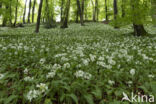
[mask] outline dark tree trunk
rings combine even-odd
[[[27,0],[25,2],[25,4],[23,16],[23,24],[27,23],[25,21],[26,8]]]
[[[107,0],[105,0],[105,11],[106,21],[108,21],[108,9],[107,4]]]
[[[31,0],[29,2],[29,6],[28,19],[28,23],[30,23],[30,18],[31,6]]]
[[[0,10],[2,7],[2,2],[0,2]]]
[[[81,7],[80,2],[81,1],[77,0],[77,6],[80,18],[81,26],[85,25],[84,24],[83,21],[83,17],[84,5],[84,0],[82,0],[82,5]]]
[[[68,28],[68,21],[70,8],[70,0],[68,0],[66,4],[66,6],[64,14],[65,17],[63,19],[63,23],[61,27],[62,28]]]
[[[36,0],[34,0],[32,11],[32,23],[34,23],[34,14],[35,10]]]
[[[147,34],[146,30],[145,30],[143,25],[139,25],[133,24],[134,31],[134,35],[137,36],[142,36]]]
[[[114,18],[116,21],[118,12],[117,4],[117,0],[114,0],[114,5],[113,3],[114,7]]]
[[[114,14],[115,26],[113,27],[118,28],[117,23],[116,22],[118,21],[116,21],[118,13],[117,0],[114,0],[113,4],[114,8]]]
[[[16,25],[18,12],[18,0],[17,0],[16,4],[15,15],[15,20],[13,25],[15,28]]]
[[[61,9],[60,7],[61,11],[61,22],[63,22],[63,12],[64,0],[62,0],[61,3]]]
[[[38,33],[39,32],[40,24],[41,14],[42,10],[43,0],[40,0],[40,3],[38,13],[37,21],[36,28],[35,32]]]
[[[99,6],[98,8],[99,4],[98,0],[96,0],[96,21],[99,21]]]
[[[74,22],[78,23],[79,21],[78,22],[79,16],[79,12],[77,8],[76,15],[76,21]]]

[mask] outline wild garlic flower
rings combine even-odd
[[[63,66],[64,69],[70,68],[70,64],[69,63],[65,63]]]
[[[31,77],[28,76],[24,78],[24,81],[29,82],[33,81],[34,79],[35,78]]]
[[[45,58],[41,58],[40,60],[40,64],[44,64],[46,60]]]
[[[30,90],[26,96],[29,101],[31,102],[33,98],[34,99],[37,98],[37,96],[38,98],[41,93],[39,90]]]
[[[135,69],[131,69],[130,72],[130,73],[132,76],[135,75]]]
[[[4,74],[0,74],[0,80],[4,78]]]
[[[56,70],[52,70],[54,71],[49,72],[46,77],[48,79],[49,78],[53,78],[56,74]]]
[[[74,75],[78,78],[81,78],[89,80],[92,76],[90,73],[85,72],[81,70],[77,71],[76,71]]]
[[[151,74],[149,74],[148,77],[150,78],[154,78],[155,76]]]
[[[23,70],[24,74],[28,74],[28,69],[26,67],[24,71]]]
[[[48,90],[48,86],[46,84],[42,83],[39,84],[35,86],[38,87],[42,93]]]
[[[110,80],[107,82],[111,85],[115,84],[115,82],[111,80]]]

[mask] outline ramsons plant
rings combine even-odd
[[[126,33],[133,31],[130,26],[121,28],[118,31],[107,25],[96,23],[86,23],[88,26],[81,27],[75,24],[71,24],[69,28],[65,30],[62,30],[58,28],[45,30],[44,28],[41,28],[41,34],[36,35],[31,27],[19,28],[14,29],[8,28],[1,28],[0,31],[0,98],[0,104],[71,104],[88,104],[123,103],[127,104],[130,102],[121,102],[124,92],[129,95],[133,92],[137,94],[138,93],[156,96],[156,77],[155,79],[156,71],[156,39],[155,35],[151,37],[134,37]],[[145,28],[154,35],[156,32],[150,25]],[[121,34],[126,34],[126,36]]]

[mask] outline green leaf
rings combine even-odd
[[[76,95],[74,94],[68,94],[67,96],[72,98],[75,103],[78,104],[78,99]]]
[[[93,98],[92,95],[88,94],[86,95],[84,95],[84,97],[88,103],[89,104],[94,104]]]
[[[16,95],[12,95],[10,96],[5,100],[4,104],[11,104],[11,101],[15,100],[18,96]]]

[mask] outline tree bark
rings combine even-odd
[[[105,0],[105,11],[106,15],[105,13],[106,18],[105,16],[107,22],[108,20],[108,9],[107,4],[107,0]]]
[[[34,23],[34,14],[35,10],[36,0],[34,0],[32,11],[32,23]]]
[[[25,24],[25,20],[26,8],[27,0],[25,2],[25,4],[23,16],[23,24]]]
[[[38,33],[39,32],[40,24],[41,14],[42,10],[43,0],[40,0],[40,3],[38,13],[37,21],[36,28],[35,32]]]
[[[68,0],[66,4],[65,12],[64,13],[63,23],[61,27],[62,28],[68,28],[68,21],[70,8],[70,0]]]
[[[79,12],[77,8],[76,15],[76,21],[74,22],[78,23],[79,22],[78,18],[79,20]]]
[[[98,10],[98,0],[95,0],[95,6],[94,10],[95,8],[94,17],[93,21],[96,22],[98,17],[97,18]]]
[[[13,25],[15,28],[16,25],[18,12],[18,0],[17,0],[16,5],[15,16],[15,20]]]
[[[60,7],[61,15],[61,22],[63,22],[63,12],[64,0],[62,0],[61,3],[61,9]]]
[[[81,7],[80,2],[81,1],[77,0],[77,6],[80,18],[81,26],[85,25],[84,24],[83,21],[83,17],[84,5],[84,0],[82,0],[82,5]]]
[[[9,19],[10,24],[12,27],[12,0],[10,0],[9,5],[9,7],[10,11],[9,9],[10,14]]]
[[[113,4],[114,8],[114,16],[115,24],[114,28],[118,28],[116,21],[118,13],[117,0],[114,0]]]
[[[29,6],[28,19],[28,23],[30,23],[30,17],[31,5],[31,0],[29,2]]]
[[[146,30],[145,30],[143,25],[141,24],[142,25],[133,24],[134,31],[134,35],[137,36],[142,36],[147,34]]]

